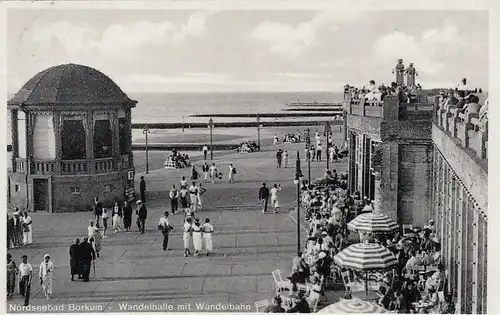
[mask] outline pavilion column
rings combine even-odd
[[[111,125],[112,137],[112,156],[114,160],[114,167],[118,169],[118,170],[122,169],[120,152],[119,147],[120,142],[119,123],[118,113],[117,111],[113,111],[110,116],[111,116],[111,122],[110,120]]]
[[[375,180],[374,181],[374,210],[379,211],[380,211],[381,203],[381,174],[379,170],[376,170],[374,173]]]
[[[31,174],[32,165],[33,159],[33,142],[34,126],[34,122],[35,116],[31,114],[26,113],[26,163],[27,175]]]
[[[55,173],[57,174],[61,174],[62,149],[62,126],[61,113],[58,111],[54,111],[53,116],[53,122],[55,138]]]
[[[132,128],[131,113],[131,109],[127,107],[126,111],[125,128],[126,128],[125,135],[127,139],[126,144],[126,151],[129,156],[129,165],[134,165],[133,163],[132,138]]]
[[[95,168],[94,145],[94,119],[92,110],[88,110],[85,117],[85,128],[87,132],[86,137],[86,155],[87,171],[91,174],[95,173]]]
[[[16,109],[11,109],[10,114],[11,112],[11,137],[12,155],[11,153],[12,171],[16,173],[16,159],[19,155],[18,126],[18,110]]]

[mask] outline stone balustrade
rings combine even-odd
[[[348,114],[353,115],[360,116],[381,118],[385,121],[395,121],[409,119],[413,117],[421,117],[421,113],[428,113],[430,116],[433,110],[433,105],[430,103],[400,103],[398,97],[394,95],[389,95],[385,97],[384,101],[371,101],[363,99],[352,99],[348,96],[346,96],[344,107]]]
[[[91,172],[91,167],[87,160],[83,159],[77,160],[63,160],[59,161],[55,160],[33,160],[30,169],[30,173],[34,175],[83,175],[95,173],[103,173],[115,171],[127,170],[133,167],[133,159],[132,155],[122,155],[115,161],[114,157],[108,158],[95,159],[90,163],[94,163],[95,172]],[[20,173],[24,173],[28,172],[28,161],[24,158],[16,158],[15,161],[16,172]]]
[[[488,137],[488,120],[481,121],[478,114],[472,113],[463,113],[453,105],[451,105],[446,108],[441,108],[437,97],[434,106],[434,123],[443,129],[449,136],[458,140],[463,148],[471,150],[478,159],[487,159]]]

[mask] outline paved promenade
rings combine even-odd
[[[177,311],[208,311],[201,303],[212,307],[231,304],[241,311],[254,311],[254,302],[266,298],[272,298],[274,290],[271,272],[278,268],[288,274],[291,270],[291,262],[297,247],[296,225],[289,215],[296,202],[296,192],[293,182],[296,150],[300,150],[303,174],[307,177],[307,165],[303,160],[303,144],[280,145],[290,153],[289,169],[277,169],[275,163],[275,148],[266,148],[260,152],[245,154],[231,153],[215,157],[214,161],[225,175],[223,183],[205,185],[207,191],[203,196],[204,209],[197,215],[202,219],[209,216],[214,226],[214,255],[183,258],[182,225],[183,215],[171,217],[174,228],[169,245],[170,251],[164,253],[161,249],[162,235],[156,228],[159,218],[168,205],[169,211],[168,191],[173,183],[178,185],[181,176],[189,177],[189,169],[177,170],[167,170],[156,167],[147,175],[143,174],[147,182],[148,216],[146,234],[140,235],[137,230],[114,234],[111,230],[107,239],[103,239],[103,250],[96,264],[96,275],[92,269],[90,282],[70,281],[68,248],[72,240],[85,235],[88,222],[92,217],[91,212],[57,214],[33,213],[34,244],[29,247],[9,251],[19,264],[21,253],[27,253],[30,262],[37,271],[44,254],[49,252],[56,266],[53,299],[49,301],[44,299],[40,284],[35,279],[32,290],[32,305],[59,307],[50,311],[68,311],[71,304],[75,306],[75,310],[101,312],[150,310]],[[281,199],[282,210],[277,214],[263,214],[256,199],[262,180],[269,184],[280,183],[283,188]],[[228,162],[234,162],[238,172],[235,184],[227,183]],[[313,179],[321,176],[325,169],[325,162],[312,164]],[[330,167],[345,171],[346,165],[345,161],[340,163],[335,163]],[[23,305],[18,294],[9,304],[13,306]],[[123,307],[151,307],[148,309],[127,309]],[[232,310],[219,308],[212,311]]]

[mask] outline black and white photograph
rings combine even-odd
[[[479,1],[477,8],[414,9],[338,4],[288,6],[284,0],[251,6],[245,1],[203,3],[173,1],[168,5],[146,2],[111,1],[63,3],[2,4],[5,18],[5,133],[6,250],[5,307],[6,313],[87,313],[188,312],[249,313],[381,313],[478,314],[494,313],[488,301],[488,114],[490,75],[490,10]]]

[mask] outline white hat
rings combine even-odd
[[[136,203],[139,204],[143,202],[141,200],[137,200]]]
[[[323,252],[320,252],[318,258],[319,256],[319,259],[325,258],[327,256],[325,252],[321,251]]]
[[[50,255],[49,254],[45,254],[44,257],[44,259],[49,258],[50,258]]]

